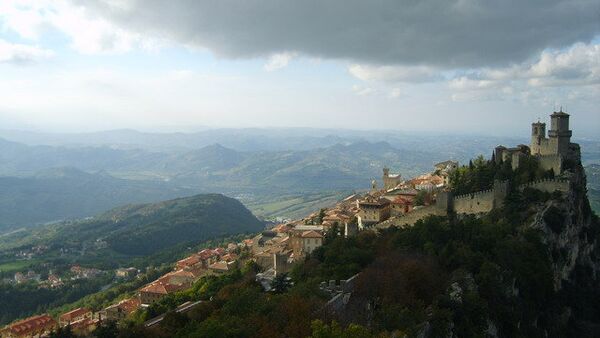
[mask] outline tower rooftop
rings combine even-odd
[[[557,112],[553,112],[551,116],[568,116],[570,115],[566,113],[561,110],[562,111]]]

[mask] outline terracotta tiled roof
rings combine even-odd
[[[380,206],[384,206],[390,203],[390,201],[384,198],[369,198],[359,202],[360,205],[367,205]]]
[[[408,205],[412,205],[412,201],[408,199],[397,196],[392,202],[393,204]]]
[[[142,292],[160,294],[168,294],[168,292],[164,284],[162,283],[153,283],[146,286],[139,291]]]
[[[227,271],[229,270],[229,265],[227,262],[223,261],[220,261],[210,265],[209,268],[210,269],[214,270]]]
[[[119,305],[125,312],[129,313],[134,311],[139,308],[140,304],[141,304],[139,299],[137,298],[130,298],[120,302]]]
[[[178,261],[177,264],[177,266],[192,266],[200,262],[200,257],[197,255],[192,255],[188,257]]]
[[[323,236],[319,233],[315,231],[311,230],[310,230],[302,233],[301,237],[306,238],[322,238]]]
[[[140,307],[140,300],[136,297],[132,298],[125,299],[116,304],[114,304],[106,308],[108,309],[117,307],[122,309],[125,313],[130,313],[136,310]]]
[[[179,291],[188,287],[190,285],[185,283],[181,284],[174,284],[162,282],[157,281],[148,285],[140,290],[140,292],[152,293],[159,294],[168,294],[174,292]]]
[[[232,253],[230,253],[223,256],[222,259],[223,260],[228,262],[237,260],[238,256]]]
[[[65,313],[60,316],[60,320],[63,321],[70,321],[74,318],[76,318],[85,314],[89,312],[91,312],[91,310],[87,308],[78,308],[66,313]]]
[[[200,259],[202,260],[206,260],[216,256],[216,255],[213,250],[209,249],[204,249],[198,253]]]
[[[14,323],[9,325],[8,330],[12,335],[22,336],[42,330],[51,328],[56,326],[56,321],[51,317],[47,314],[31,317]]]
[[[194,275],[191,271],[182,269],[179,270],[171,272],[168,273],[159,279],[159,280],[164,279],[166,279],[166,277],[174,276],[187,277],[193,278],[194,276]]]
[[[217,249],[216,247],[213,251],[216,255],[221,256],[225,254],[226,252],[227,251],[223,248],[219,247]]]

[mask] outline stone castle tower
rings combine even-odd
[[[535,156],[539,161],[541,168],[545,170],[552,169],[555,174],[561,174],[566,160],[580,161],[580,150],[579,145],[571,142],[572,131],[569,128],[569,114],[563,112],[561,107],[559,112],[554,112],[550,115],[551,119],[550,129],[546,135],[546,124],[539,121],[532,123],[531,140],[530,146],[520,145],[514,148],[507,148],[503,146],[496,146],[494,154],[496,162],[499,163],[510,160],[513,170],[519,167],[524,159],[529,156]]]
[[[383,178],[384,189],[387,190],[395,188],[397,185],[401,183],[401,175],[399,174],[390,174],[390,169],[384,166],[383,171],[383,175],[382,180]]]
[[[572,131],[569,128],[569,115],[561,110],[558,112],[553,112],[551,115],[551,127],[548,133],[548,137],[546,137],[546,123],[537,122],[532,124],[532,133],[530,149],[532,155],[558,155],[564,158],[568,157],[569,153],[569,148],[571,143],[570,139],[572,135]]]

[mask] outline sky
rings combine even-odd
[[[597,136],[600,129],[600,2],[596,0],[418,0],[319,0],[159,1],[151,0],[0,0],[0,128],[54,131],[92,131],[127,128],[151,131],[190,131],[203,127],[312,127],[377,130],[433,131],[511,135],[530,129],[528,124],[561,108],[570,113],[575,136]]]

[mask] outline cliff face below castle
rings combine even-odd
[[[549,248],[554,275],[554,286],[557,291],[566,283],[576,286],[595,286],[600,284],[598,280],[600,268],[600,261],[598,237],[599,232],[597,219],[592,213],[586,192],[586,177],[582,165],[577,165],[565,173],[570,182],[570,188],[568,192],[562,194],[560,198],[554,198],[537,207],[538,211],[535,215],[533,221],[527,226],[543,231],[542,239]]]

